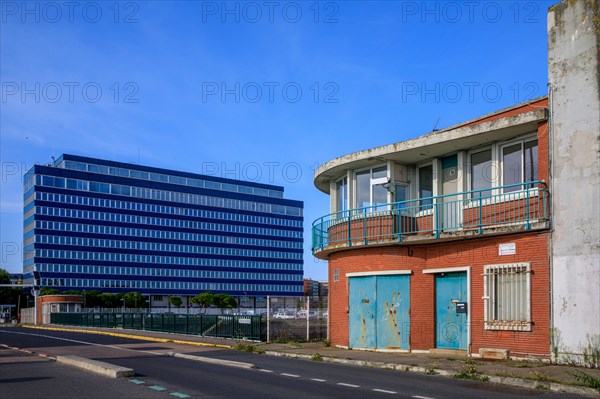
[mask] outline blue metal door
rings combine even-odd
[[[384,276],[377,276],[376,283],[377,305],[376,321],[377,335],[377,340],[376,344],[378,349],[409,349],[410,335],[410,275],[386,275]]]
[[[467,307],[467,276],[466,272],[455,272],[451,273],[443,273],[435,275],[436,303],[436,347],[441,348],[466,350],[468,334],[467,323],[468,317],[466,311]]]
[[[350,337],[349,342],[351,347],[358,348],[368,348],[372,349],[376,347],[376,330],[375,326],[376,294],[376,278],[373,276],[365,277],[353,277],[349,279],[349,319]]]
[[[379,349],[409,349],[410,337],[410,275],[385,275],[383,276],[372,276],[350,277],[349,282],[349,324],[350,346],[356,348]]]

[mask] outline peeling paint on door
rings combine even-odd
[[[349,324],[350,332],[350,347],[376,349],[409,349],[410,341],[410,275],[386,275],[384,276],[354,277],[350,278],[350,294],[349,298],[350,312]]]

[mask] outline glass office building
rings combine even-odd
[[[96,290],[115,293],[137,291],[147,295],[194,295],[204,291],[222,292],[234,295],[263,296],[267,295],[282,296],[303,295],[303,202],[285,199],[282,187],[64,154],[50,165],[35,165],[24,177],[24,282],[33,282],[35,276],[41,286],[65,290]]]

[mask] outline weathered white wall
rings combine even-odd
[[[557,347],[561,360],[574,359],[595,345],[596,349],[600,348],[600,217],[599,213],[600,191],[600,118],[599,63],[600,39],[599,6],[596,0],[568,0],[553,6],[548,15],[549,68],[551,119],[551,192],[554,228],[552,235],[552,284],[554,340],[553,347]]]

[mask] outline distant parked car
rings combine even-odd
[[[273,318],[282,319],[293,319],[296,318],[292,315],[280,312],[277,312],[273,317]]]

